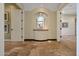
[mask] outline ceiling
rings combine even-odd
[[[71,3],[67,5],[66,5],[62,11],[63,14],[76,14],[76,4],[75,3]]]
[[[28,10],[29,11],[35,8],[37,8],[41,7],[46,8],[52,11],[56,11],[58,8],[60,3],[23,3],[22,5],[24,6],[24,10]]]

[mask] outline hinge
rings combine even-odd
[[[23,20],[20,21],[23,22]]]
[[[62,30],[62,28],[59,29]]]
[[[59,37],[62,38],[62,36]]]
[[[59,21],[62,22],[62,20]]]
[[[62,14],[60,11],[60,16]]]
[[[23,14],[23,11],[20,13]]]
[[[23,30],[23,28],[20,29]]]
[[[23,38],[23,36],[20,37]]]

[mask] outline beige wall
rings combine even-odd
[[[47,14],[48,15],[46,19],[46,28],[48,28],[47,35],[47,39],[56,39],[57,37],[56,38],[57,34],[56,35],[57,31],[56,29],[57,27],[57,17],[56,12],[49,11],[48,9],[42,8],[36,8],[31,11],[27,11],[23,12],[25,13],[24,26],[24,38],[27,39],[34,39],[35,37],[34,38],[34,33],[33,29],[37,28],[36,27],[36,23],[35,25],[36,19],[35,21],[36,17],[35,19],[36,13],[41,12],[43,12]]]
[[[74,15],[63,15],[62,18],[62,22],[67,22],[68,24],[68,28],[62,28],[62,35],[75,35],[75,28],[76,24],[75,26],[76,21],[75,23],[76,18],[75,20],[76,16]]]

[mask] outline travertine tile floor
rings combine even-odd
[[[70,35],[68,39],[68,37],[63,37],[63,39],[61,39],[61,42],[53,41],[49,41],[51,42],[47,41],[41,42],[30,41],[20,42],[22,41],[16,42],[6,41],[5,44],[5,55],[8,56],[75,56],[76,54],[76,40],[75,42],[76,39],[71,37]]]

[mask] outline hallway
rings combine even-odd
[[[5,56],[76,56],[76,39],[75,35],[76,29],[75,30],[76,26],[76,4],[70,4],[54,3],[56,4],[52,3],[45,3],[47,4],[39,3],[31,3],[27,4],[27,3],[20,4],[24,6],[24,9],[20,8],[20,6],[15,3],[14,4],[10,4],[6,3],[4,7],[5,7],[5,20],[4,24],[5,28],[4,26],[5,31],[3,32],[5,32],[4,37],[5,38],[4,43],[5,51],[4,51]],[[41,6],[42,5],[44,6]]]

